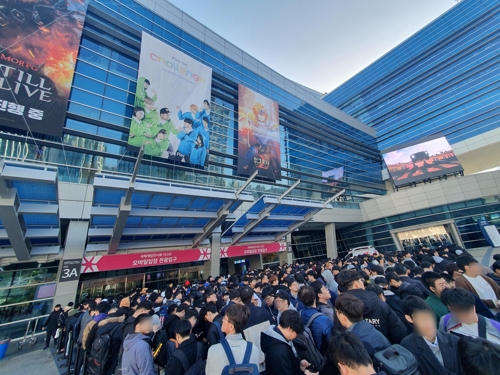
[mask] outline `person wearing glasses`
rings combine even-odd
[[[250,314],[248,307],[243,305],[234,304],[228,307],[222,320],[222,332],[226,334],[226,338],[236,363],[239,364],[243,363],[245,352],[247,348],[247,342],[243,337],[242,333],[248,321]],[[230,362],[221,343],[210,346],[208,353],[205,371],[206,375],[220,375],[222,371]],[[264,362],[264,356],[253,343],[249,363],[257,365]]]

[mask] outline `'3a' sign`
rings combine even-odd
[[[59,282],[62,282],[78,280],[80,275],[82,259],[74,259],[70,260],[64,260],[62,264],[61,271],[59,279]]]

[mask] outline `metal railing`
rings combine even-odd
[[[39,322],[40,319],[45,319],[50,315],[48,314],[44,315],[38,316],[28,318],[0,324],[0,338],[8,338],[13,340],[11,341],[25,340],[30,331],[33,335],[39,335],[45,333],[42,330],[42,323]]]

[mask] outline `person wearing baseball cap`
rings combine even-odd
[[[290,304],[290,295],[286,290],[282,289],[278,289],[275,294],[274,303],[275,308],[278,310],[276,322],[279,324],[279,320],[282,313],[287,310],[292,310],[296,311],[295,307],[294,306]]]

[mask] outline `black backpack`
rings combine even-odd
[[[173,341],[168,339],[167,332],[163,330],[161,330],[156,334],[160,336],[157,342],[156,339],[153,345],[157,348],[160,344],[162,345],[157,355],[154,359],[155,364],[161,367],[166,367],[166,366],[171,355],[171,345],[169,345],[169,341]]]
[[[204,347],[202,343],[200,342],[196,342],[197,348],[196,360],[195,363],[191,364],[188,360],[186,356],[183,351],[178,349],[173,352],[172,356],[179,360],[182,366],[185,373],[187,373],[189,369],[197,363],[203,360],[203,355]]]
[[[307,323],[304,328],[304,332],[302,334],[298,334],[296,338],[293,340],[293,344],[297,352],[297,356],[301,359],[305,359],[318,370],[322,370],[325,362],[325,358],[317,348],[311,331],[309,327],[310,327],[314,320],[318,317],[324,314],[318,312],[313,314],[309,319]]]
[[[374,354],[373,364],[376,371],[383,371],[388,375],[420,375],[418,368],[418,363],[413,354],[403,347],[395,343],[386,349]]]
[[[109,332],[98,336],[93,342],[91,349],[87,358],[86,375],[102,375],[107,361],[109,360],[109,351],[112,341],[112,337],[116,330],[122,326],[122,324],[116,324],[116,327]]]

